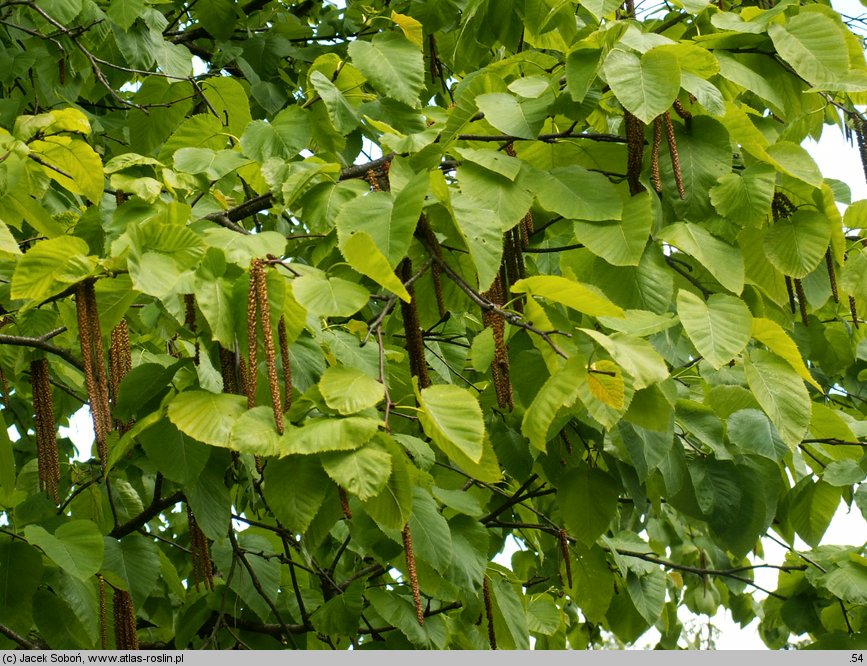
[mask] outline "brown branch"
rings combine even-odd
[[[23,346],[41,350],[57,356],[68,362],[72,366],[83,371],[84,365],[78,360],[67,350],[54,346],[46,341],[66,331],[66,327],[61,327],[42,336],[36,337],[5,335],[0,335],[0,344],[6,344],[16,346]]]
[[[108,535],[114,538],[119,539],[141,528],[160,513],[170,507],[179,502],[183,501],[184,495],[182,491],[176,491],[176,492],[162,499],[155,497],[151,504],[141,513],[127,522],[114,528]]]

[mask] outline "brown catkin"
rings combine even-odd
[[[114,613],[116,650],[138,650],[139,646],[136,625],[136,615],[131,596],[128,591],[114,589]]]
[[[349,499],[345,489],[341,486],[338,487],[339,498],[343,515],[346,520],[351,520],[353,516],[349,503]]]
[[[487,624],[489,644],[492,650],[497,650],[497,643],[494,624],[494,619],[492,598],[489,578],[484,575],[483,582],[483,597]]]
[[[792,280],[789,276],[785,276],[785,283],[787,290],[789,302],[790,309],[792,314],[796,314],[796,307],[795,296],[793,287]]]
[[[522,248],[525,249],[529,246],[529,240],[534,231],[534,223],[532,211],[528,211],[526,215],[522,218],[521,225],[521,232]]]
[[[827,269],[829,276],[829,280],[833,299],[835,303],[839,303],[839,295],[833,258],[830,247],[826,251],[825,258]]]
[[[76,302],[80,344],[85,374],[85,382],[95,431],[98,455],[104,469],[108,456],[107,439],[111,429],[111,419],[108,396],[108,386],[104,361],[104,351],[99,323],[93,280],[86,280],[76,286]]]
[[[48,360],[43,358],[32,361],[30,367],[30,377],[32,392],[36,431],[38,472],[40,490],[44,492],[57,504],[59,500],[58,486],[59,482],[59,463],[55,421],[49,372]]]
[[[242,393],[241,389],[238,383],[238,378],[236,366],[236,358],[234,352],[226,349],[220,345],[219,350],[221,374],[223,381],[223,392],[233,394],[238,394]]]
[[[676,99],[673,104],[673,107],[678,116],[685,121],[691,121],[693,117],[691,112],[684,107],[681,101]]]
[[[683,177],[678,152],[675,132],[671,117],[669,112],[665,112],[662,116],[671,159],[673,172],[678,193],[681,200],[685,199],[685,191]]]
[[[559,540],[561,552],[565,565],[568,586],[571,590],[573,583],[571,557],[568,540],[568,535],[566,530],[561,528],[559,531]]]
[[[194,294],[184,294],[185,312],[185,324],[196,337],[194,344],[194,363],[197,367],[200,363],[200,344],[197,335],[196,310],[196,302]]]
[[[118,388],[122,380],[132,370],[132,361],[128,325],[125,319],[112,329],[110,338],[109,357],[110,398],[113,405],[118,400]],[[115,425],[125,432],[128,425],[119,423]]]
[[[802,283],[800,279],[795,278],[793,281],[800,311],[802,321],[805,326],[809,326],[807,311],[806,307],[807,305]]]
[[[404,323],[406,347],[409,360],[411,375],[418,379],[418,384],[421,389],[429,387],[431,384],[424,352],[424,345],[417,306],[417,302],[413,285],[409,285],[406,289],[410,296],[409,304],[401,300],[401,310]],[[407,257],[399,266],[401,280],[406,284],[412,276],[412,263]]]
[[[631,196],[646,191],[640,180],[641,173],[643,166],[644,140],[644,123],[632,114],[624,110],[624,119],[627,143],[627,180]]]
[[[98,574],[99,606],[100,642],[100,649],[104,650],[108,649],[107,626],[106,597],[106,584],[104,578]]]
[[[258,313],[258,301],[256,283],[262,268],[260,264],[254,261],[251,267],[247,312],[247,322],[248,346],[246,374],[244,372],[244,387],[249,410],[255,407],[256,397],[258,366],[258,341],[256,325]]]
[[[662,136],[662,119],[658,116],[654,121],[654,133],[651,154],[651,181],[655,191],[658,193],[662,193],[662,183],[659,164],[659,159]]]
[[[850,295],[848,299],[850,311],[852,318],[853,324],[855,329],[859,329],[859,322],[855,298]]]
[[[402,531],[403,542],[407,564],[408,574],[414,602],[418,624],[424,626],[424,609],[421,598],[415,560],[412,537],[409,524],[406,524]]]
[[[198,524],[191,509],[188,504],[187,512],[190,542],[190,547],[192,559],[194,584],[197,592],[201,584],[208,590],[214,591],[213,568],[211,560],[208,541]]]
[[[366,173],[366,178],[365,178],[374,192],[382,191],[382,187],[380,183],[375,170],[370,168]]]
[[[10,388],[7,376],[6,375],[2,368],[0,368],[0,390],[2,390],[2,398],[3,404],[6,409],[9,409],[10,401],[9,403],[10,392]]]
[[[862,166],[865,174],[865,180],[867,180],[867,134],[865,134],[865,121],[857,114],[853,113],[851,117],[854,125],[855,134],[857,141],[859,150],[859,154],[862,162]]]
[[[429,224],[425,216],[421,214],[417,227],[429,249],[437,259],[442,259],[442,253],[440,244]],[[431,273],[433,282],[436,301],[440,318],[446,318],[447,310],[445,306],[441,280],[441,268],[438,262],[435,261],[431,267]]]
[[[289,350],[288,340],[286,331],[285,318],[281,316],[278,326],[278,338],[280,349],[284,388],[284,403],[283,408],[288,411],[291,407],[292,403],[292,371]]]
[[[490,328],[493,332],[495,352],[494,359],[491,365],[491,369],[498,405],[503,409],[513,409],[512,387],[510,381],[508,351],[505,342],[505,322],[502,317],[492,310],[484,310],[482,316],[485,328]],[[504,301],[504,292],[501,274],[495,280],[491,287],[481,295],[495,305],[502,306]]]
[[[115,197],[116,205],[119,206],[123,204],[128,198],[126,194],[123,190],[119,189],[115,191]]]
[[[268,297],[267,280],[264,263],[259,260],[255,260],[259,269],[256,273],[255,285],[259,316],[262,329],[268,381],[276,428],[281,435],[284,433],[285,428],[283,411],[276,359],[276,351],[272,326],[270,305]]]

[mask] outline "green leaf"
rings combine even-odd
[[[706,303],[699,297],[688,291],[681,289],[677,297],[677,311],[684,329],[699,353],[715,367],[719,368],[730,361],[742,351],[750,339],[752,322],[750,311],[742,300],[729,296],[718,294],[711,296]]]
[[[661,569],[656,569],[646,575],[639,575],[632,571],[628,572],[626,583],[626,587],[632,602],[636,609],[649,624],[655,623],[659,618],[662,612],[666,594],[666,578]]]
[[[349,264],[358,272],[369,277],[408,303],[412,298],[403,283],[394,272],[387,258],[382,253],[371,236],[364,232],[354,232],[343,238],[340,244],[341,251]]]
[[[577,355],[569,358],[565,365],[548,378],[536,394],[532,402],[524,414],[521,427],[522,434],[529,439],[532,446],[541,451],[545,451],[550,427],[560,409],[571,407],[578,396],[578,386],[586,375],[586,359]]]
[[[817,188],[821,188],[823,181],[823,177],[816,163],[809,153],[800,145],[787,141],[780,141],[766,148],[766,153],[771,159],[776,167],[782,172]]]
[[[99,570],[103,561],[104,545],[102,535],[94,522],[88,520],[72,520],[61,525],[51,534],[37,524],[26,525],[24,535],[31,544],[37,546],[53,561],[60,567],[81,580],[89,578]]]
[[[29,622],[31,600],[38,587],[43,575],[43,564],[42,555],[33,547],[19,540],[3,538],[0,542],[0,571],[4,572],[0,579],[0,621],[16,628],[23,621]]]
[[[802,379],[789,363],[775,354],[761,350],[751,350],[744,365],[748,386],[763,409],[779,432],[782,439],[790,447],[795,448],[803,439],[810,421],[811,401]]]
[[[661,382],[668,378],[669,373],[664,359],[648,341],[625,333],[615,333],[609,336],[592,329],[579,329],[585,334],[592,338],[604,348],[612,357],[634,380],[633,385],[635,389],[642,389],[654,384]]]
[[[862,605],[867,603],[867,567],[863,562],[853,561],[843,561],[839,566],[822,577],[825,587],[834,595],[847,602]]]
[[[486,328],[473,338],[470,351],[470,359],[474,370],[481,373],[486,372],[490,366],[494,358],[495,352],[495,345],[493,332],[493,328]]]
[[[303,307],[312,314],[319,316],[326,316],[349,317],[365,306],[369,298],[369,292],[361,286],[340,278],[327,278],[318,274],[308,274],[294,280],[292,286],[294,296]]]
[[[448,523],[439,511],[437,503],[428,491],[416,486],[413,490],[412,515],[409,524],[416,556],[428,564],[435,570],[442,574],[447,570],[452,560],[452,541]]]
[[[201,89],[213,112],[234,136],[240,137],[252,119],[246,90],[236,77],[217,76],[205,79],[201,85]],[[183,66],[189,66],[186,61]]]
[[[72,236],[45,240],[38,243],[17,261],[12,277],[11,298],[42,301],[63,291],[76,283],[93,274],[96,265],[94,259],[88,256],[89,249],[85,240]]]
[[[680,222],[663,228],[657,237],[695,258],[718,280],[723,287],[736,294],[740,294],[743,289],[744,279],[744,260],[740,250],[718,239],[706,231],[703,227],[696,224]]]
[[[425,432],[447,456],[452,457],[456,451],[477,463],[482,459],[485,430],[481,409],[475,396],[467,390],[453,385],[434,385],[421,390],[418,395],[419,406],[421,410],[419,416]]]
[[[407,457],[402,449],[395,445],[387,447],[391,453],[392,473],[382,491],[378,495],[362,503],[365,512],[383,528],[399,530],[406,524],[410,517],[413,505],[414,477],[411,473],[412,469]]]
[[[357,128],[360,122],[355,110],[341,91],[321,71],[317,70],[311,73],[309,78],[312,85],[325,104],[329,118],[337,131],[341,134],[345,135]]]
[[[228,448],[241,453],[263,456],[277,455],[281,450],[281,440],[275,424],[273,409],[271,406],[258,406],[243,412],[233,425],[231,434],[228,441]]]
[[[769,165],[757,164],[744,169],[740,174],[732,173],[720,177],[718,183],[709,190],[710,201],[718,213],[732,220],[741,221],[745,224],[760,224],[766,219],[770,210],[776,182],[776,173]]]
[[[385,450],[369,443],[355,451],[324,454],[322,458],[322,466],[330,478],[340,486],[364,501],[376,496],[381,492],[391,475],[392,463],[391,455]]]
[[[797,533],[806,543],[814,548],[818,546],[839,506],[843,488],[833,486],[821,480],[815,483],[808,477],[797,484],[790,492],[788,511],[788,519]]]
[[[773,320],[758,317],[753,319],[752,326],[752,337],[766,346],[772,352],[785,360],[800,377],[821,391],[821,387],[811,375],[802,358],[801,353],[797,346],[782,327]]]
[[[653,219],[649,192],[644,192],[625,200],[621,220],[592,221],[574,220],[575,239],[592,252],[614,266],[638,265],[647,243]]]
[[[528,184],[536,196],[540,205],[545,209],[569,219],[584,221],[596,221],[617,220],[621,218],[623,205],[620,197],[612,183],[604,176],[575,165],[569,165],[546,170],[532,170],[528,178]]]
[[[528,650],[530,646],[529,639],[529,632],[526,614],[521,598],[511,583],[498,576],[490,576],[490,585],[495,634],[498,638],[498,648],[507,649]]]
[[[678,95],[680,88],[680,68],[677,58],[672,54],[664,50],[652,49],[640,57],[632,53],[614,48],[607,56],[603,65],[603,71],[609,86],[623,106],[643,122],[648,123],[669,109]]]
[[[322,418],[309,421],[301,428],[287,429],[280,445],[283,454],[313,454],[331,451],[347,451],[360,448],[374,436],[380,425],[377,420],[361,417],[348,417],[346,418]]]
[[[275,460],[270,460],[265,471],[264,495],[276,518],[290,529],[299,533],[305,533],[319,510],[326,496],[329,485],[328,478],[317,458],[309,456],[289,456]]]
[[[323,374],[319,384],[320,393],[328,406],[343,415],[353,414],[374,406],[384,398],[385,387],[378,381],[356,369],[348,367],[330,367]]]
[[[139,433],[139,440],[149,459],[166,478],[182,485],[190,484],[195,480],[204,468],[210,455],[210,449],[185,435],[167,419],[162,419],[159,423]]]
[[[803,278],[811,272],[824,257],[830,241],[831,227],[827,218],[818,212],[807,210],[799,210],[789,217],[777,221],[765,232],[763,244],[766,256],[777,269],[786,275],[796,278]]]
[[[411,599],[398,594],[394,591],[390,591],[380,588],[369,588],[365,593],[366,598],[374,609],[386,622],[395,627],[415,645],[425,649],[444,649],[447,644],[447,632],[446,627],[439,616],[426,617],[423,627],[418,624],[415,608]]]
[[[489,123],[506,135],[526,139],[535,139],[541,128],[548,113],[546,105],[533,102],[519,102],[515,96],[505,93],[486,93],[476,97],[476,104]]]
[[[130,591],[135,607],[142,607],[159,580],[160,562],[157,548],[153,541],[137,534],[131,534],[120,540],[105,536],[105,551],[102,572],[112,585]]]
[[[804,79],[814,85],[833,83],[841,76],[845,75],[849,68],[849,57],[842,27],[829,17],[820,13],[806,11],[790,18],[785,25],[773,21],[768,27],[768,32],[780,57],[786,62]]]
[[[144,0],[112,0],[111,4],[107,12],[107,17],[124,30],[128,30],[143,13],[146,6]]]
[[[583,466],[568,471],[561,478],[557,495],[557,501],[570,534],[586,545],[591,545],[606,532],[617,511],[619,490],[615,481],[610,475],[600,469]]]
[[[789,448],[782,440],[777,430],[763,412],[756,409],[741,409],[731,414],[727,421],[727,434],[730,441],[744,452],[757,454],[775,461],[781,461],[789,452]]]
[[[424,66],[422,53],[416,46],[398,33],[377,33],[370,42],[359,39],[350,42],[348,51],[353,63],[371,83],[375,88],[390,97],[413,107],[417,107],[419,95],[424,84]]]
[[[55,594],[45,589],[39,589],[33,598],[34,620],[38,631],[52,649],[92,649],[93,645],[88,639],[86,630],[65,601]]]
[[[246,399],[238,395],[212,393],[207,391],[195,390],[180,393],[169,403],[168,410],[169,419],[180,431],[199,442],[220,447],[229,447],[233,428],[238,420],[246,411]]]
[[[104,178],[102,161],[97,153],[85,141],[55,134],[42,140],[33,141],[30,145],[31,149],[41,160],[49,165],[44,167],[45,173],[70,192],[83,195],[95,203],[101,201],[104,185]]]
[[[592,84],[596,78],[601,56],[600,49],[585,48],[579,47],[572,50],[567,54],[565,63],[567,88],[573,101],[580,102],[585,98]]]
[[[560,303],[576,311],[595,317],[606,316],[623,317],[624,313],[622,309],[613,303],[595,287],[577,282],[561,276],[547,275],[539,275],[526,278],[518,281],[512,285],[511,291],[517,293],[524,293],[545,298],[554,302]]]
[[[497,275],[501,263],[503,250],[502,231],[500,222],[493,212],[484,208],[469,196],[463,194],[452,197],[452,210],[457,227],[468,249],[478,276],[479,291],[485,291],[490,287]]]

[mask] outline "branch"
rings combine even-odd
[[[51,344],[46,341],[66,331],[66,327],[62,327],[38,337],[19,336],[0,334],[0,344],[28,347],[41,350],[55,355],[61,358],[77,369],[83,371],[83,365],[68,351]]]
[[[28,640],[4,624],[0,624],[0,633],[16,643],[24,649],[33,650],[43,649],[42,646]]]
[[[560,139],[575,138],[601,142],[626,143],[626,138],[622,136],[609,134],[588,133],[575,132],[571,129],[560,132],[544,134],[539,135],[532,141],[540,141],[550,143]],[[509,135],[491,135],[464,134],[456,136],[456,139],[466,141],[499,142],[507,143],[516,141],[527,140],[526,138]]]
[[[568,333],[554,330],[546,332],[525,321],[519,314],[504,310],[494,303],[483,297],[467,283],[463,279],[449,264],[435,254],[420,237],[423,244],[430,253],[434,261],[471,299],[485,311],[492,311],[514,326],[522,328],[539,336],[562,358],[568,359],[567,355],[554,343],[550,336],[554,333],[570,337]]]
[[[170,507],[184,499],[184,495],[182,491],[178,491],[166,497],[161,499],[154,498],[154,500],[142,513],[123,524],[114,528],[108,535],[114,538],[119,539],[141,528],[160,513]]]

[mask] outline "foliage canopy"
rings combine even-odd
[[[0,4],[0,284],[3,403],[0,442],[0,647],[489,648],[582,648],[613,637],[628,645],[656,626],[662,648],[682,642],[678,607],[710,615],[725,606],[741,624],[758,617],[761,636],[771,648],[797,641],[828,648],[864,645],[867,628],[867,561],[863,546],[821,545],[840,500],[867,512],[867,324],[867,208],[842,183],[824,178],[801,142],[842,130],[863,149],[867,70],[861,40],[826,2],[680,0],[640,11],[612,0],[371,0],[364,2],[181,0],[17,0]],[[97,434],[93,460],[82,461],[58,430],[87,402]],[[764,561],[765,534],[789,549],[784,561]],[[776,589],[756,588],[756,567],[777,569]],[[506,567],[493,558],[516,539],[520,547]]]

